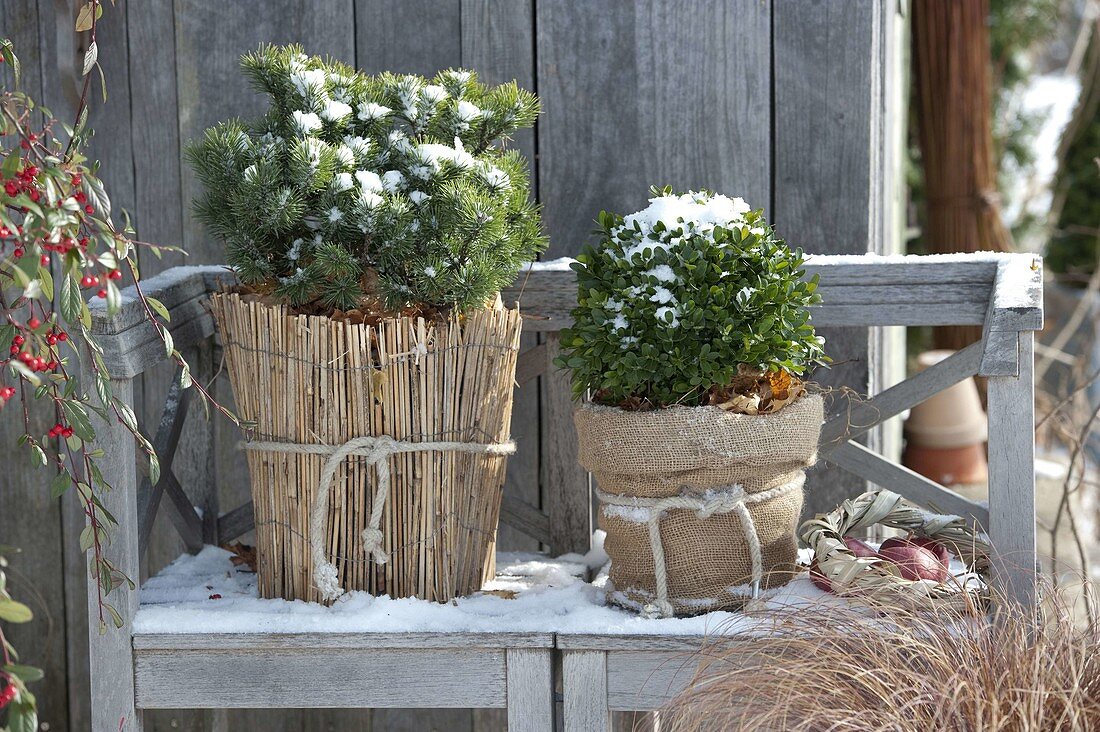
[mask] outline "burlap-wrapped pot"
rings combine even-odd
[[[716,407],[680,408],[633,412],[586,403],[574,411],[582,464],[595,475],[601,497],[599,524],[606,532],[605,548],[611,560],[611,600],[626,607],[664,615],[685,615],[741,607],[751,595],[755,573],[763,589],[787,583],[797,564],[796,526],[803,503],[804,469],[814,463],[823,414],[823,401],[819,395],[806,395],[775,413],[766,415],[731,414]],[[661,558],[663,553],[665,597],[658,577]],[[760,555],[754,563],[754,548],[758,546]]]
[[[264,304],[256,297],[225,293],[212,297],[239,416],[250,428],[246,449],[255,512],[259,591],[263,597],[329,601],[346,589],[443,601],[479,590],[494,573],[495,538],[507,454],[514,449],[508,439],[521,321],[518,311],[490,307],[441,324],[402,316],[373,326],[289,313],[283,308]]]

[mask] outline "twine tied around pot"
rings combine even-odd
[[[597,488],[597,496],[603,504],[647,510],[646,522],[654,564],[656,596],[653,606],[645,608],[647,614],[666,618],[674,616],[674,608],[669,599],[668,579],[664,549],[660,534],[660,520],[664,512],[677,509],[694,511],[701,520],[717,514],[736,513],[745,535],[749,550],[752,570],[751,583],[751,602],[759,599],[763,572],[762,548],[756,526],[746,504],[770,500],[794,490],[801,490],[805,477],[800,474],[799,478],[771,489],[748,495],[740,484],[710,490],[703,494],[673,496],[660,498],[631,496],[605,492]]]
[[[338,466],[350,456],[364,456],[366,465],[375,467],[378,479],[367,528],[362,533],[365,552],[380,565],[388,561],[388,556],[381,547],[383,536],[380,526],[384,507],[389,494],[390,476],[389,457],[396,454],[416,452],[444,451],[505,456],[516,451],[515,442],[486,443],[447,441],[412,442],[394,439],[388,435],[355,437],[338,446],[266,441],[244,442],[244,448],[250,450],[327,456],[317,488],[317,492],[310,514],[310,546],[314,567],[314,582],[325,600],[334,600],[343,594],[336,566],[325,557],[323,544],[324,522],[329,506],[329,494]]]

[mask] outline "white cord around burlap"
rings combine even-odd
[[[717,514],[736,513],[742,525],[749,551],[752,569],[750,602],[759,598],[763,572],[762,548],[755,524],[746,504],[770,500],[793,490],[801,490],[806,476],[800,473],[799,477],[785,484],[761,492],[746,494],[741,484],[711,490],[704,496],[685,495],[659,498],[639,497],[605,492],[597,488],[597,496],[603,504],[647,510],[647,525],[654,566],[656,601],[649,613],[665,617],[674,617],[674,607],[669,599],[668,580],[665,555],[660,534],[660,520],[665,511],[678,509],[694,511],[699,518],[705,519]]]
[[[387,435],[355,437],[339,446],[264,441],[244,442],[245,449],[296,454],[327,455],[310,515],[310,546],[314,567],[314,582],[325,600],[334,600],[344,593],[339,581],[337,568],[325,557],[322,539],[325,519],[329,505],[329,492],[339,465],[351,455],[365,457],[366,465],[375,467],[378,479],[367,528],[362,533],[365,553],[379,564],[385,563],[389,558],[381,547],[383,535],[380,529],[382,514],[390,489],[390,470],[388,458],[393,454],[433,451],[497,455],[509,455],[515,452],[515,443],[511,441],[490,444],[452,441],[418,442],[399,441]]]

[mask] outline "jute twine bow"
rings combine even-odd
[[[298,454],[327,455],[317,489],[310,516],[310,546],[314,567],[314,582],[325,600],[337,599],[344,592],[339,582],[337,568],[325,557],[323,543],[324,523],[329,507],[329,494],[338,466],[350,456],[363,456],[368,467],[374,466],[379,477],[367,528],[362,533],[365,553],[380,565],[388,561],[388,556],[381,547],[383,536],[380,526],[384,507],[389,493],[391,476],[388,457],[396,454],[433,451],[496,455],[509,455],[515,452],[515,443],[511,441],[500,443],[482,443],[447,441],[413,442],[396,440],[388,435],[355,437],[339,446],[264,441],[246,442],[244,448],[250,450]]]
[[[685,495],[659,498],[639,497],[605,492],[597,488],[597,495],[603,504],[646,510],[649,541],[654,560],[654,572],[656,588],[656,599],[652,607],[646,606],[646,614],[673,618],[674,608],[669,598],[668,581],[665,553],[660,534],[660,521],[665,511],[678,509],[694,511],[701,520],[715,515],[735,512],[741,524],[748,546],[752,568],[751,589],[751,601],[758,600],[763,576],[762,549],[754,521],[746,504],[770,500],[794,490],[801,490],[806,477],[800,473],[799,477],[787,483],[762,492],[747,494],[740,484],[712,490],[702,495]]]

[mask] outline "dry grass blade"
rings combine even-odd
[[[722,639],[707,647],[695,682],[661,715],[662,730],[741,730],[928,731],[1100,729],[1100,633],[1095,626],[1081,630],[1067,605],[1056,598],[1047,600],[1041,625],[1024,608],[999,601],[995,617],[969,615],[949,609],[915,612],[884,605],[872,610],[802,609],[769,617],[769,632]]]

